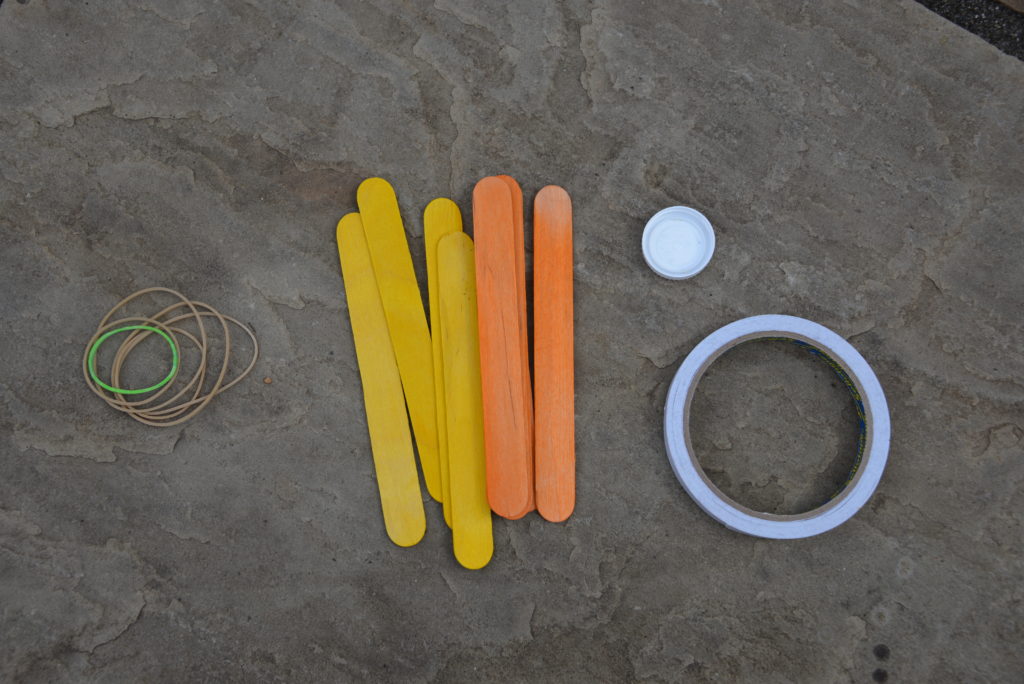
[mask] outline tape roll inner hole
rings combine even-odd
[[[687,441],[705,480],[727,498],[753,513],[771,516],[800,516],[830,503],[853,480],[862,459],[866,430],[859,390],[843,367],[824,351],[798,339],[767,337],[744,340],[726,349],[707,366],[692,391],[686,426]]]

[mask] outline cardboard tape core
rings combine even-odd
[[[669,460],[677,478],[696,503],[707,513],[731,529],[754,536],[777,539],[803,538],[823,533],[845,522],[864,505],[876,488],[886,463],[890,438],[890,421],[886,399],[876,376],[862,356],[840,336],[821,325],[801,318],[779,315],[764,315],[742,319],[719,329],[700,342],[683,361],[672,382],[665,407],[665,439]],[[858,445],[858,457],[845,485],[827,502],[818,508],[795,515],[779,515],[752,510],[730,499],[711,482],[696,457],[689,434],[689,414],[696,387],[707,368],[723,353],[742,343],[763,338],[786,338],[806,346],[829,364],[851,391],[860,421],[861,433]]]

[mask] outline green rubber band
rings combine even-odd
[[[167,333],[156,327],[144,325],[129,325],[109,331],[100,336],[92,346],[88,354],[87,365],[91,378],[103,389],[119,394],[130,395],[147,393],[159,389],[171,381],[176,374],[179,364],[179,358],[178,349],[175,343]],[[170,371],[164,379],[150,387],[139,389],[123,389],[114,387],[103,382],[97,375],[95,364],[95,357],[99,347],[107,339],[116,334],[132,330],[145,330],[157,333],[168,343],[172,351],[172,366]]]

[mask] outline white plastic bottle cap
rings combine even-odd
[[[650,268],[663,277],[675,280],[690,278],[704,269],[709,262],[715,249],[715,238],[713,229],[707,218],[697,210],[682,206],[673,206],[660,211],[647,222],[642,239],[642,248],[645,259]]]

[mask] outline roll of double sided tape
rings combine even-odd
[[[843,338],[821,325],[801,318],[781,315],[763,315],[742,319],[718,329],[698,344],[682,363],[670,387],[665,409],[665,441],[669,459],[676,476],[688,493],[703,510],[730,529],[753,536],[776,539],[793,539],[813,536],[831,530],[849,519],[865,504],[877,487],[887,460],[890,437],[890,419],[887,403],[880,383],[864,358]],[[778,515],[755,511],[732,501],[711,482],[696,457],[689,434],[689,412],[697,385],[707,368],[723,353],[746,341],[781,338],[791,340],[828,363],[851,392],[860,422],[860,434],[856,460],[845,485],[820,507],[797,515]]]

